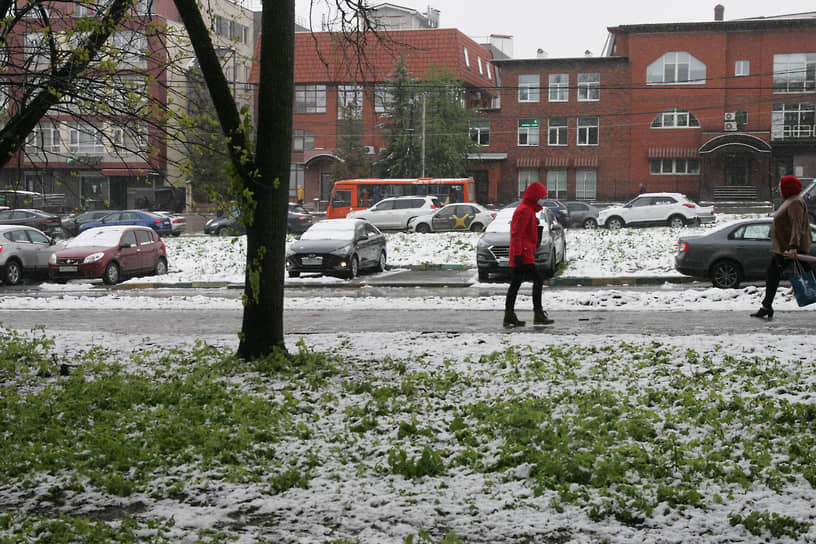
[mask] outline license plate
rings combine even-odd
[[[60,266],[59,269],[60,272],[77,272],[78,268],[77,266]]]
[[[308,266],[321,265],[322,263],[322,257],[318,256],[316,257],[303,257],[301,261],[303,265]]]

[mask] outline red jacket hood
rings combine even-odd
[[[545,186],[539,182],[535,182],[528,186],[523,195],[523,201],[530,206],[537,212],[541,210],[542,206],[538,204],[538,199],[546,198],[547,194],[547,191]]]

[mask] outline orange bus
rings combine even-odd
[[[344,218],[351,211],[369,208],[384,198],[399,196],[437,196],[442,204],[457,202],[476,203],[475,183],[473,178],[435,178],[389,179],[370,178],[368,179],[357,179],[339,180],[335,182],[327,209],[326,218]]]

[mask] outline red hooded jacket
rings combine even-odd
[[[512,217],[509,256],[511,268],[516,266],[516,256],[521,256],[521,260],[524,265],[535,264],[535,254],[538,243],[538,223],[537,214],[543,207],[538,204],[538,200],[547,197],[547,189],[539,182],[535,182],[525,190],[521,204],[517,207]]]

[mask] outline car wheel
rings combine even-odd
[[[606,222],[606,227],[610,229],[619,229],[623,227],[625,223],[622,218],[615,216],[608,218]]]
[[[3,282],[8,285],[15,285],[21,282],[22,276],[22,268],[19,262],[15,260],[9,260],[4,267]]]
[[[582,225],[584,229],[594,229],[598,226],[597,222],[595,218],[588,218],[584,220],[583,225]]]
[[[424,223],[419,223],[418,225],[417,223],[415,230],[419,233],[428,233],[430,232],[430,228],[428,224]]]
[[[742,278],[742,272],[739,264],[731,260],[726,259],[718,261],[711,266],[710,275],[713,286],[719,288],[728,289],[738,287]]]
[[[350,280],[353,279],[358,275],[359,269],[359,262],[358,257],[355,255],[351,257],[349,263],[349,267],[346,278]]]
[[[107,264],[103,276],[103,280],[105,284],[112,285],[118,283],[120,276],[120,270],[118,264],[112,261]]]
[[[478,269],[478,281],[481,282],[488,282],[489,280],[489,273],[487,270],[483,269]]]
[[[382,272],[386,270],[386,266],[387,262],[386,255],[385,251],[382,251],[379,256],[378,263],[375,269],[380,272]]]
[[[681,228],[686,225],[686,221],[684,217],[679,215],[674,215],[669,218],[668,223],[669,228]]]
[[[180,236],[181,233],[176,231],[172,231],[174,232],[171,232],[172,236],[176,237]]]
[[[166,259],[161,256],[156,263],[154,271],[154,275],[165,275],[168,271],[168,267]]]
[[[218,235],[221,236],[228,236],[229,234],[229,230],[228,228],[224,226],[225,227],[220,227],[217,232]]]
[[[480,223],[472,223],[470,227],[470,231],[475,232],[481,232],[484,230],[484,226]]]

